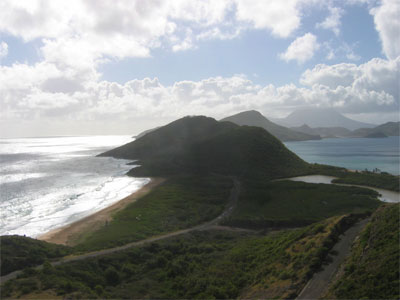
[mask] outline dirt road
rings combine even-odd
[[[328,266],[324,266],[323,270],[319,272],[314,274],[313,276],[301,292],[297,298],[298,299],[318,299],[322,296],[338,269],[340,265],[344,260],[350,253],[352,245],[355,239],[361,231],[369,221],[369,217],[357,223],[346,231],[341,237],[340,241],[333,247],[333,250],[337,251],[339,255],[333,256],[333,260]]]
[[[59,265],[70,262],[82,260],[89,258],[96,257],[113,253],[125,250],[134,247],[142,246],[142,245],[165,239],[184,234],[194,231],[199,230],[206,230],[211,228],[219,223],[223,218],[228,217],[232,213],[233,209],[237,202],[239,197],[241,184],[237,178],[232,178],[233,182],[233,186],[230,193],[229,200],[225,209],[221,215],[214,219],[206,223],[195,226],[190,228],[184,229],[177,231],[135,242],[130,243],[122,246],[96,251],[75,256],[65,257],[58,261],[52,263],[53,266]],[[21,271],[16,271],[7,275],[0,277],[0,283],[2,284],[7,281],[14,278],[23,272]],[[35,268],[40,270],[43,266],[39,266]]]

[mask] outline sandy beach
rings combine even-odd
[[[150,192],[153,188],[163,183],[166,180],[163,178],[151,178],[150,182],[137,191],[112,205],[101,210],[93,214],[75,222],[59,228],[50,231],[38,237],[38,239],[52,243],[67,245],[73,246],[85,235],[98,229],[105,225],[105,223],[111,221],[113,214],[124,208],[129,204],[135,202],[136,200]]]

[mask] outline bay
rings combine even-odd
[[[372,170],[377,168],[381,171],[387,172],[396,175],[400,175],[400,157],[399,136],[393,136],[386,138],[335,138],[309,141],[289,142],[284,142],[287,148],[309,163],[316,163],[337,166],[355,170]]]

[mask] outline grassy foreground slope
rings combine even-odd
[[[320,268],[330,249],[337,240],[339,235],[354,222],[353,218],[335,217],[304,228],[264,236],[260,234],[217,231],[200,231],[117,253],[54,267],[47,265],[40,271],[25,272],[20,278],[6,283],[2,290],[3,296],[15,298],[23,295],[28,298],[62,297],[72,299],[110,298],[115,299],[128,298],[153,299],[183,299],[200,298],[204,299],[251,298],[291,298],[296,296],[313,273]]]
[[[400,299],[400,276],[399,272],[400,268],[399,262],[400,258],[399,244],[400,224],[399,218],[400,208],[399,204],[386,204],[378,209],[374,214],[371,221],[363,231],[354,245],[350,256],[346,261],[344,265],[344,269],[339,278],[332,286],[326,298],[349,299]]]
[[[320,184],[313,184],[301,182],[285,181],[279,181],[269,182],[258,180],[245,180],[243,182],[239,202],[229,219],[225,220],[225,224],[235,226],[254,228],[303,226],[315,222],[337,215],[349,213],[362,213],[371,212],[377,208],[381,203],[377,198],[378,193],[372,190],[362,188]]]
[[[33,266],[39,265],[43,263],[47,260],[49,260],[62,257],[72,252],[70,248],[65,246],[53,244],[37,240],[27,237],[13,235],[11,236],[0,236],[0,260],[1,266],[0,271],[2,276],[14,271]]]
[[[81,240],[75,248],[77,250],[82,251],[108,248],[144,239],[149,237],[192,227],[196,225],[204,223],[215,218],[222,213],[228,201],[232,185],[232,180],[226,177],[211,175],[207,176],[175,177],[171,178],[145,196],[139,199],[114,215],[112,220],[100,229],[85,236]]]

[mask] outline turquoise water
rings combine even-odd
[[[343,167],[350,169],[363,170],[367,169],[372,170],[376,168],[392,174],[399,175],[400,156],[399,137],[389,137],[387,138],[348,138],[326,139],[309,141],[293,142],[285,142],[286,146],[307,162],[325,164]]]

